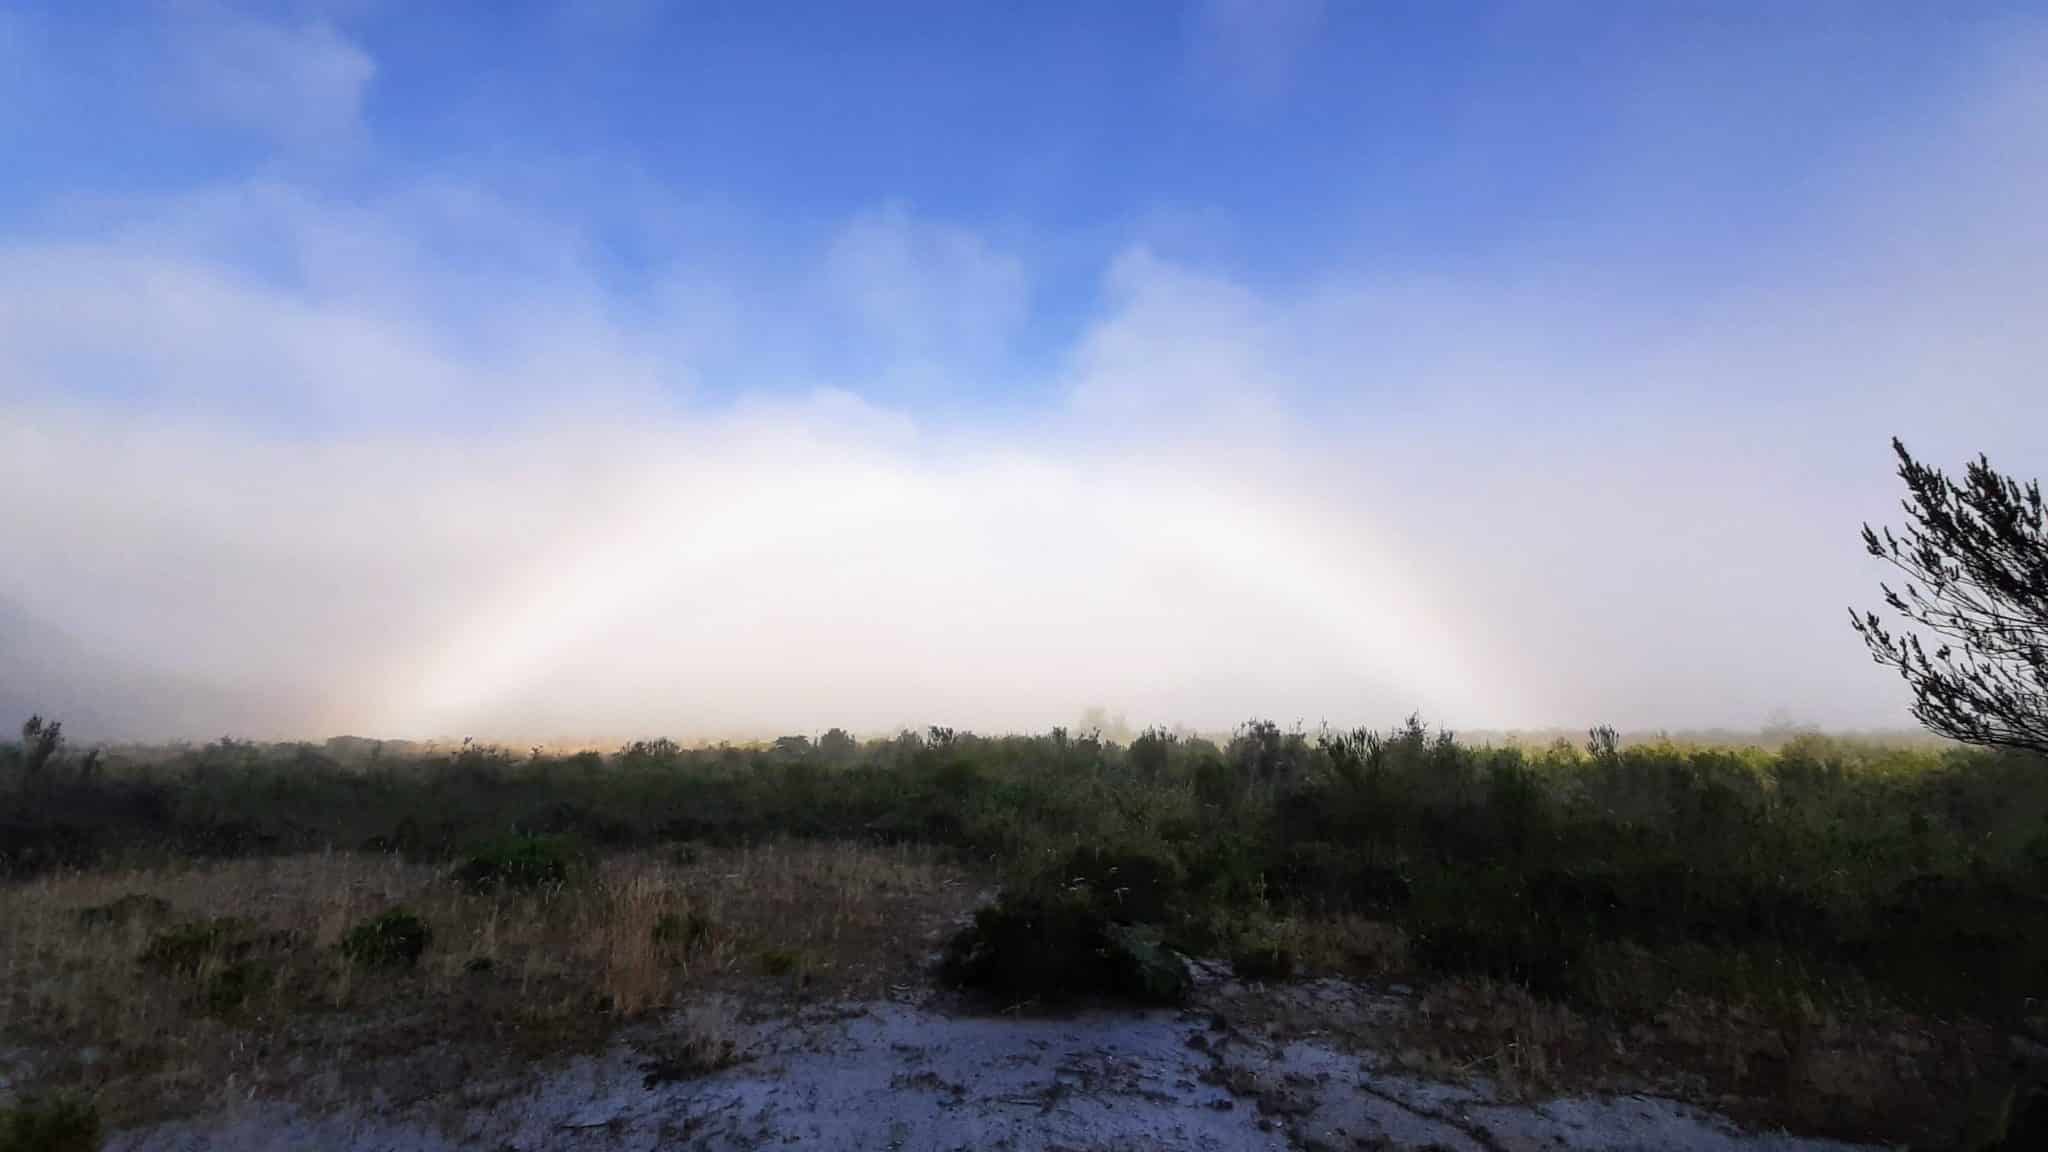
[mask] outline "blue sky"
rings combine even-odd
[[[0,580],[0,602],[102,658],[269,701],[223,714],[243,727],[343,726],[438,734],[556,708],[545,732],[745,729],[932,719],[995,726],[1061,722],[1089,705],[1214,726],[1249,713],[1381,721],[1421,705],[1462,723],[1752,723],[1777,712],[1857,725],[1899,720],[1902,704],[1838,624],[1877,576],[1858,566],[1853,527],[1890,507],[1884,440],[1900,431],[1941,460],[1985,450],[2039,471],[2042,338],[2034,333],[2048,233],[2028,194],[2048,171],[2048,31],[2023,4],[1028,4],[166,3],[0,5],[0,429],[12,447],[0,528],[54,545]],[[766,635],[882,651],[888,673],[825,669],[792,686],[765,664],[727,689],[689,679]],[[667,574],[623,586],[595,560],[499,579],[479,597],[451,540],[488,553],[588,551],[595,518],[612,564]],[[1094,582],[991,525],[1098,556]],[[360,708],[331,704],[401,666],[430,669]],[[676,538],[710,544],[730,565],[700,572],[673,553]],[[666,655],[607,662],[605,644],[660,635]],[[83,476],[58,462],[118,443],[122,461]],[[814,575],[759,589],[769,559]],[[1214,540],[1229,531],[1265,560],[1248,566]],[[1756,673],[1758,645],[1794,652]]]
[[[1551,265],[1622,295],[1648,280],[1680,307],[1761,266],[1815,223],[1816,187],[1941,101],[2018,10],[1994,5],[1544,5],[1255,3],[1066,5],[669,4],[626,0],[597,4],[232,6],[204,3],[17,6],[3,24],[11,63],[3,142],[18,175],[0,190],[0,220],[16,233],[62,224],[108,198],[172,196],[230,181],[274,181],[346,205],[434,181],[470,184],[557,228],[602,290],[628,299],[681,264],[779,295],[776,271],[813,257],[852,216],[883,209],[966,228],[1022,262],[1029,289],[996,371],[948,381],[940,391],[975,396],[1029,388],[1099,306],[1103,266],[1133,244],[1255,284],[1288,285],[1340,266],[1401,273],[1539,275]],[[493,260],[488,238],[444,257]]]

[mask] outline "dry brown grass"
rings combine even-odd
[[[1296,938],[1303,963],[1312,969],[1364,977],[1400,976],[1410,970],[1410,961],[1407,935],[1396,925],[1356,916],[1347,915],[1301,921],[1296,929]]]
[[[445,1068],[407,1071],[397,1086],[423,1094],[479,1073],[496,1058],[523,1058],[597,1042],[620,1020],[674,1008],[697,1020],[704,1001],[721,993],[877,996],[917,974],[940,932],[971,903],[971,886],[925,851],[840,844],[785,843],[740,850],[661,850],[598,859],[565,883],[528,892],[472,892],[447,880],[444,868],[384,856],[326,854],[155,870],[57,875],[0,890],[0,1036],[42,1056],[16,1080],[23,1086],[93,1090],[116,1121],[290,1082],[296,1056],[335,1051],[405,1063],[431,1047]],[[412,910],[432,929],[432,941],[415,968],[364,968],[336,947],[350,927],[397,905]],[[188,925],[226,917],[234,925],[195,938],[190,963],[146,965],[138,959],[156,942]],[[122,916],[81,918],[126,897],[149,897],[169,905],[161,916],[145,899],[127,899]]]
[[[200,1110],[245,1095],[286,1093],[307,1106],[372,1090],[395,1103],[474,1096],[531,1060],[598,1046],[629,1020],[648,1018],[650,1075],[693,1076],[729,1060],[739,1005],[798,996],[878,998],[918,978],[940,935],[973,904],[974,885],[920,850],[792,842],[729,850],[678,847],[596,859],[559,886],[477,893],[451,881],[447,868],[387,856],[327,854],[151,870],[53,875],[0,891],[0,1070],[18,1091],[86,1091],[111,1125]],[[1371,920],[1281,921],[1272,937],[1299,955],[1305,975],[1334,971],[1418,986],[1397,1011],[1343,1024],[1314,1002],[1298,1020],[1272,1010],[1283,1029],[1332,1031],[1427,1076],[1485,1075],[1518,1096],[1587,1088],[1664,1091],[1768,1123],[1844,1133],[1908,1132],[1939,1140],[1971,1122],[1953,1102],[2005,1073],[1998,1037],[1988,1031],[1895,1013],[1852,1021],[1678,997],[1652,1019],[1625,1026],[1590,1018],[1504,983],[1427,977],[1412,968],[1400,930]],[[416,967],[364,967],[337,947],[351,927],[398,905],[414,911],[433,932]],[[235,918],[181,962],[147,966],[138,959],[181,925]],[[1234,1009],[1256,1016],[1256,996]]]
[[[1870,1004],[1853,1013],[1823,1011],[1808,1002],[1783,1003],[1676,995],[1645,1015],[1605,1016],[1536,997],[1515,983],[1434,974],[1414,966],[1399,928],[1355,917],[1289,921],[1272,926],[1271,937],[1298,950],[1302,976],[1336,975],[1413,989],[1404,995],[1372,998],[1357,1012],[1333,1012],[1325,999],[1301,999],[1282,986],[1238,996],[1230,1004],[1232,1022],[1284,1035],[1315,1033],[1390,1058],[1394,1068],[1446,1081],[1484,1075],[1508,1098],[1539,1099],[1568,1092],[1648,1092],[1696,1102],[1760,1125],[1867,1140],[1907,1138],[1931,1146],[1952,1146],[2027,1082],[2005,1040],[1987,1026]],[[2035,1046],[2031,1059],[2048,1066],[2048,1050]]]
[[[1916,1144],[1951,1147],[1982,1109],[1971,1097],[1985,1084],[2009,1088],[2015,1082],[2010,1060],[1997,1034],[1982,1026],[1888,1010],[1847,1019],[1811,1010],[1791,1014],[1754,1005],[1677,995],[1651,1019],[1624,1025],[1534,997],[1516,985],[1480,979],[1433,980],[1390,1032],[1401,1063],[1413,1071],[1439,1077],[1484,1074],[1511,1097],[1540,1098],[1570,1091],[1645,1091],[1700,1103],[1761,1125],[1865,1140],[1910,1138]]]

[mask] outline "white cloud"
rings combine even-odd
[[[1991,69],[1928,143],[1861,160],[1831,195],[1831,224],[1798,253],[1757,255],[1746,291],[1684,316],[1657,314],[1655,285],[1591,284],[1554,268],[1465,280],[1340,270],[1279,290],[1132,251],[1108,270],[1106,295],[1050,389],[1063,399],[1023,423],[938,417],[916,388],[1007,364],[1030,290],[1020,261],[970,232],[887,208],[851,221],[834,243],[784,272],[791,299],[763,322],[681,267],[646,301],[622,303],[590,267],[576,229],[533,217],[475,187],[437,183],[346,206],[265,184],[118,208],[70,233],[0,246],[0,598],[118,660],[273,701],[261,711],[200,697],[166,726],[201,736],[221,728],[609,739],[636,733],[725,734],[931,721],[991,729],[1065,722],[1097,703],[1144,721],[1225,725],[1249,715],[1383,723],[1412,709],[1471,725],[1754,723],[1778,710],[1833,723],[1904,723],[1897,683],[1866,663],[1841,611],[1875,590],[1854,529],[1896,507],[1884,441],[1894,431],[1943,462],[1983,449],[2012,471],[2043,473],[2048,235],[2013,182],[2048,168],[2048,130],[2034,73]],[[675,399],[698,372],[678,323],[707,312],[735,349],[821,382],[717,409]]]
[[[193,111],[260,134],[291,150],[347,148],[356,145],[364,134],[363,107],[376,71],[374,61],[361,47],[323,19],[288,22],[242,13],[224,6],[196,1],[171,8],[167,42],[175,69],[174,94]]]
[[[1322,512],[1297,508],[1258,461],[1212,462],[1205,428],[1191,423],[1132,452],[1125,436],[1080,407],[1030,430],[936,423],[830,391],[696,415],[617,381],[662,334],[618,325],[563,326],[560,315],[603,310],[602,296],[568,265],[494,265],[503,310],[453,321],[524,341],[537,367],[511,365],[486,341],[453,340],[429,301],[459,284],[407,208],[368,213],[259,188],[130,211],[103,242],[52,242],[0,248],[0,494],[0,534],[37,544],[0,579],[0,598],[67,629],[83,646],[236,693],[272,692],[274,724],[423,735],[608,736],[630,731],[739,732],[840,723],[872,728],[922,719],[993,727],[1068,722],[1088,705],[1113,702],[1136,715],[1226,723],[1243,711],[1329,713],[1367,697],[1378,710],[1463,708],[1461,678],[1429,658],[1389,659],[1374,646],[1423,622],[1396,586],[1359,599],[1375,577],[1342,571],[1319,533]],[[968,234],[890,212],[856,221],[819,260],[836,294],[818,305],[829,319],[845,300],[870,300],[895,362],[959,364],[990,356],[1018,287],[1015,261]],[[222,707],[177,720],[202,736],[231,720],[251,732],[251,710]],[[236,241],[250,231],[270,237],[258,262]],[[963,346],[951,323],[984,325]]]
[[[0,399],[35,400],[77,395],[132,402],[166,414],[292,425],[343,433],[458,425],[487,428],[656,392],[679,382],[687,367],[657,360],[658,334],[628,327],[606,292],[587,271],[574,236],[469,187],[438,182],[404,189],[367,205],[339,205],[274,182],[227,185],[194,195],[99,204],[66,237],[0,244],[0,349],[16,369],[0,377]]]
[[[848,221],[834,239],[823,263],[822,278],[832,309],[846,327],[838,360],[858,366],[868,387],[898,387],[914,392],[961,386],[998,369],[1028,310],[1028,282],[1021,260],[994,249],[981,236],[965,228],[917,219],[901,206],[891,206]]]

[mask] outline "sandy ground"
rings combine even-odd
[[[370,1149],[405,1152],[452,1149],[860,1149],[943,1152],[959,1149],[1444,1149],[1487,1152],[1632,1149],[1820,1151],[1850,1146],[1747,1131],[1683,1104],[1642,1096],[1508,1101],[1484,1080],[1445,1084],[1404,1075],[1372,1053],[1349,1051],[1311,1029],[1286,1033],[1234,1026],[1206,1008],[1175,1011],[1087,1011],[1059,1017],[979,1016],[929,992],[906,990],[896,1000],[818,1005],[726,1020],[736,1062],[709,1074],[669,1078],[652,1057],[667,1033],[702,1028],[702,1016],[650,1026],[604,1053],[534,1072],[518,1085],[480,1086],[464,1100],[391,1109],[374,1100],[315,1113],[279,1102],[249,1102],[230,1112],[114,1134],[108,1149],[233,1150]],[[1301,989],[1302,1005],[1357,1008],[1371,994],[1326,980]]]

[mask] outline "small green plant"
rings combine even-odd
[[[415,965],[430,943],[431,931],[421,918],[405,908],[396,907],[350,929],[339,944],[342,955],[358,965],[381,967],[410,967]]]
[[[0,1111],[0,1152],[95,1152],[100,1146],[100,1125],[96,1110],[91,1104],[66,1098],[44,1101],[28,1100]]]
[[[475,852],[456,869],[455,879],[473,893],[501,889],[523,891],[564,882],[573,870],[575,855],[568,842],[558,837],[532,836],[513,836],[491,843]]]

